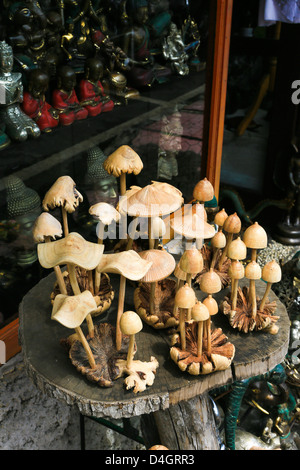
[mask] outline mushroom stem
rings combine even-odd
[[[67,295],[67,291],[63,276],[61,270],[59,266],[54,266],[54,269],[53,267],[56,277],[57,281],[61,294]]]
[[[203,329],[203,321],[199,321],[198,324],[198,330],[197,347],[197,357],[200,357],[202,354],[202,347]]]
[[[184,280],[179,279],[178,278],[177,283],[175,294],[176,294],[180,287],[182,287],[184,284]],[[178,309],[178,308],[174,302],[173,315],[175,317],[177,317]]]
[[[207,321],[206,319],[206,325],[207,343],[207,355],[210,356],[211,354],[211,320],[210,317]]]
[[[257,257],[257,249],[252,248],[251,251],[251,261],[255,261],[256,263]]]
[[[121,196],[124,196],[126,192],[126,173],[122,172],[121,172],[120,179],[120,190]]]
[[[126,250],[128,250],[132,249],[132,247],[136,230],[139,220],[138,216],[136,216],[132,222],[132,225],[131,230],[129,234],[129,238],[127,244]]]
[[[56,277],[57,281],[61,294],[67,295],[67,291],[65,283],[61,270],[60,266],[58,265],[59,266],[54,266],[54,269],[53,267]],[[50,236],[46,236],[45,239],[45,243],[49,243],[51,242],[51,238]]]
[[[71,264],[67,264],[68,274],[69,272],[69,277],[72,288],[74,295],[78,295],[81,294],[81,291],[78,284],[76,273],[75,266]],[[91,314],[88,314],[86,318],[87,323],[90,337],[93,338],[94,336],[94,327],[92,319]]]
[[[132,365],[134,354],[135,336],[133,333],[132,335],[130,335],[128,350],[127,359],[127,368],[130,369]]]
[[[94,293],[94,288],[93,277],[93,273],[90,269],[90,271],[88,271],[88,277],[89,289],[93,295]]]
[[[95,269],[94,278],[94,291],[96,295],[100,290],[101,274],[101,273],[96,270],[98,269]],[[105,225],[104,225],[102,221],[99,221],[97,233],[98,240],[98,244],[103,244],[104,232]]]
[[[180,308],[179,311],[180,312],[179,317],[179,326],[180,334],[181,346],[181,350],[184,351],[186,350],[186,346],[185,327],[185,312],[183,308]]]
[[[155,296],[156,282],[152,282],[151,284],[150,293],[150,300],[149,309],[152,316],[154,313],[154,300]]]
[[[149,245],[149,249],[153,249],[154,247],[154,241],[152,237],[152,221],[151,217],[148,217],[148,231]]]
[[[224,248],[218,265],[219,269],[220,269],[224,262],[226,257],[228,247],[231,242],[233,238],[233,233],[227,233],[226,238],[226,244],[225,248]]]
[[[233,284],[232,297],[232,310],[236,310],[237,298],[238,284],[238,280],[236,279],[232,281],[235,283]]]
[[[62,216],[63,228],[64,234],[66,237],[69,233],[67,214],[67,212],[64,207],[61,207]]]
[[[270,291],[272,283],[268,282],[266,288],[265,292],[260,304],[259,309],[261,311],[263,311],[265,304],[266,301]]]
[[[89,363],[92,370],[93,369],[97,366],[96,365],[95,360],[90,347],[87,340],[84,335],[81,328],[80,327],[76,327],[75,329],[77,336],[78,334],[79,339],[83,346],[87,354]]]
[[[252,306],[252,318],[254,318],[256,317],[257,309],[256,295],[255,284],[255,280],[250,279],[249,298],[250,302]]]
[[[219,250],[221,249],[217,248],[213,250],[213,256],[212,256],[210,268],[214,269],[215,264],[217,259],[218,253],[219,255]]]
[[[122,338],[122,333],[120,327],[120,321],[124,308],[125,293],[126,285],[126,277],[125,277],[121,275],[120,280],[119,294],[118,305],[117,315],[116,326],[116,348],[118,352],[121,348]]]

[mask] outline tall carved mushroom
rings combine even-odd
[[[208,294],[206,298],[203,301],[204,305],[208,308],[211,316],[218,312],[218,308],[216,312],[215,306],[216,302],[212,295],[220,291],[222,287],[221,282],[219,276],[215,273],[213,269],[211,269],[201,277],[200,288],[203,292]],[[209,356],[211,352],[211,322],[210,319],[207,323],[207,352]]]
[[[47,212],[43,212],[36,220],[33,229],[33,238],[36,243],[40,243],[44,242],[46,243],[50,242],[58,237],[62,237],[62,227],[60,223],[57,219]],[[67,294],[66,286],[63,277],[60,266],[54,266],[53,268],[55,273],[60,292],[62,294]]]
[[[103,166],[107,173],[120,178],[120,192],[121,196],[125,195],[126,189],[126,174],[130,174],[132,173],[136,175],[140,173],[143,168],[143,162],[139,156],[129,145],[123,145],[118,148],[111,154],[107,158],[104,162]]]
[[[217,212],[217,213],[214,218],[214,223],[218,226],[218,230],[221,230],[223,227],[224,223],[228,216],[224,208],[221,211]]]
[[[180,260],[180,267],[186,274],[186,280],[187,284],[191,287],[191,283],[193,276],[202,271],[203,267],[203,258],[201,253],[198,249],[194,247],[185,251],[182,256]],[[187,320],[191,320],[191,309],[189,309],[187,313]]]
[[[78,207],[79,203],[83,201],[83,197],[80,192],[76,188],[76,184],[70,176],[63,176],[59,177],[46,194],[42,202],[43,209],[47,212],[51,209],[55,209],[57,207],[61,207],[62,216],[63,224],[64,234],[66,237],[69,233],[67,215],[69,213],[73,213],[77,207]]]
[[[197,355],[198,357],[202,355],[203,332],[203,323],[210,319],[210,314],[208,308],[201,301],[197,301],[193,307],[192,310],[192,319],[198,323],[197,348]]]
[[[245,269],[245,277],[249,279],[250,283],[249,288],[249,300],[252,307],[252,318],[255,319],[257,312],[257,303],[256,294],[255,281],[260,279],[261,277],[261,269],[259,265],[256,261],[250,261],[252,262],[248,263]]]
[[[193,197],[202,204],[204,205],[204,203],[212,200],[214,196],[214,189],[212,185],[206,177],[205,178],[199,181],[195,186],[193,192]]]
[[[100,262],[103,252],[103,245],[100,245],[86,241],[80,234],[73,232],[64,238],[50,243],[42,244],[38,244],[38,257],[40,263],[46,270],[58,265],[67,265],[68,274],[74,295],[77,295],[81,293],[80,286],[79,288],[75,267],[78,266],[88,270],[92,270],[96,268]],[[94,331],[94,327],[91,314],[88,314],[86,318],[88,325],[90,337],[93,337]]]
[[[181,351],[185,351],[186,349],[185,324],[186,318],[185,312],[192,308],[196,302],[196,297],[193,289],[186,283],[186,284],[177,291],[175,298],[175,304],[179,310],[179,327],[180,335]]]

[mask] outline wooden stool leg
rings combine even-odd
[[[155,422],[156,428],[161,444],[172,450],[220,450],[220,444],[218,438],[218,433],[210,399],[207,393],[172,406],[166,410],[162,411],[153,412],[153,421]]]

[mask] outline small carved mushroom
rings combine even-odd
[[[186,250],[183,254],[180,260],[180,267],[186,274],[186,280],[187,284],[191,287],[191,281],[193,276],[202,271],[203,267],[203,258],[201,252],[196,248],[192,248]],[[187,315],[187,320],[191,320],[191,311],[189,308]]]
[[[196,301],[196,297],[193,289],[186,283],[186,284],[177,291],[175,298],[175,304],[180,310],[179,324],[181,344],[181,348],[184,352],[186,348],[185,333],[185,310],[191,309],[195,305]]]
[[[211,240],[211,244],[213,248],[213,255],[211,261],[210,268],[214,268],[217,258],[220,252],[220,250],[224,249],[226,245],[226,237],[221,228],[214,236]]]
[[[243,264],[238,260],[233,260],[229,268],[229,273],[232,280],[231,295],[231,306],[232,310],[236,309],[237,298],[238,286],[238,281],[244,277],[245,272]]]
[[[52,310],[51,319],[57,321],[67,328],[74,328],[79,340],[82,344],[86,352],[91,369],[95,369],[96,365],[93,354],[86,338],[80,326],[84,320],[97,306],[93,296],[90,291],[85,291],[75,296],[67,296],[59,293],[55,298]]]
[[[241,221],[237,214],[238,213],[235,213],[230,215],[226,218],[224,222],[223,229],[226,233],[226,244],[219,262],[219,268],[221,267],[224,262],[225,258],[227,255],[227,250],[230,243],[232,242],[234,234],[238,234],[241,230]]]
[[[262,278],[267,284],[265,292],[263,297],[259,306],[259,311],[263,311],[265,304],[271,288],[272,284],[275,283],[280,282],[282,273],[281,274],[281,269],[279,264],[274,260],[272,260],[263,267],[262,272]]]
[[[215,315],[218,311],[218,304],[212,296],[212,294],[216,293],[220,291],[222,287],[221,281],[218,275],[213,271],[215,270],[211,269],[202,276],[200,283],[200,289],[209,295],[203,300],[204,305],[208,308],[210,315]],[[208,344],[207,348],[208,356],[211,352],[211,323],[210,319],[207,323],[207,340]]]
[[[61,176],[56,181],[48,191],[45,196],[42,203],[44,211],[45,209],[48,213],[49,209],[53,209],[56,207],[61,207],[63,223],[64,233],[65,237],[69,233],[67,217],[67,213],[72,213],[78,207],[79,203],[83,201],[83,197],[80,193],[76,188],[76,184],[70,176]]]
[[[62,237],[62,227],[60,223],[57,219],[47,212],[43,212],[36,220],[32,232],[34,241],[37,243],[45,242],[46,243],[51,242],[52,238],[54,240],[58,237]],[[60,292],[62,294],[67,294],[67,291],[63,276],[59,265],[53,267],[55,273]]]
[[[212,200],[214,196],[214,189],[212,185],[208,180],[206,177],[205,178],[199,181],[195,186],[193,192],[193,197],[198,201],[203,204],[208,201]]]
[[[256,222],[248,227],[245,231],[243,236],[243,240],[246,246],[251,249],[251,261],[257,261],[257,250],[262,249],[267,247],[267,235],[264,229]]]
[[[225,210],[224,208],[216,214],[214,218],[214,223],[218,226],[218,230],[221,230],[223,226],[226,219],[227,219],[228,215]]]

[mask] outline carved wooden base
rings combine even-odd
[[[93,317],[103,313],[109,309],[114,298],[115,294],[114,290],[110,282],[109,276],[105,273],[101,273],[100,291],[98,293],[94,293],[90,287],[88,273],[85,269],[76,267],[76,271],[78,283],[81,292],[88,290],[92,291],[97,305],[97,310],[91,313]],[[67,295],[73,295],[73,291],[69,279],[68,271],[64,271],[63,274],[67,290]],[[56,295],[60,293],[60,291],[57,283],[55,283],[53,291],[51,294],[51,302],[53,303]]]
[[[214,266],[214,270],[220,278],[222,286],[222,288],[226,288],[230,284],[231,280],[228,271],[231,261],[230,259],[226,257],[223,264],[219,269],[218,264],[221,257],[221,250],[216,259]],[[195,284],[200,284],[201,278],[205,273],[209,271],[213,255],[212,249],[206,244],[202,247],[201,251],[203,258],[203,270],[194,277]]]
[[[248,298],[249,289],[246,285],[242,288],[238,288],[236,311],[231,309],[231,301],[229,297],[225,297],[222,305],[224,314],[228,317],[230,325],[234,328],[236,328],[240,331],[246,333],[257,330],[266,330],[273,334],[277,334],[278,329],[275,324],[280,317],[273,315],[277,307],[276,301],[271,302],[267,301],[262,312],[259,309],[260,300],[257,296],[257,312],[255,318],[252,317],[252,308]]]
[[[156,283],[154,301],[154,313],[150,314],[150,293],[151,285],[148,283],[141,282],[134,293],[134,303],[136,311],[142,319],[146,323],[156,329],[162,329],[177,326],[179,322],[178,318],[173,315],[176,283],[173,279],[165,279]]]
[[[119,371],[118,378],[124,375],[128,375],[127,376],[124,381],[127,390],[133,388],[133,393],[143,392],[148,386],[152,386],[155,378],[156,370],[159,365],[155,357],[151,356],[150,362],[144,362],[137,360],[131,363],[129,368],[126,360],[117,360],[117,367]]]
[[[229,367],[233,359],[235,353],[235,349],[234,345],[230,343],[220,327],[215,329],[211,332],[211,354],[207,354],[207,338],[203,337],[203,351],[201,356],[197,356],[197,331],[198,327],[197,322],[189,321],[185,322],[186,340],[186,350],[182,352],[181,348],[180,335],[177,334],[173,336],[172,342],[173,346],[170,350],[170,354],[172,359],[182,371],[186,371],[192,375],[203,375],[211,373],[218,370],[224,370]]]
[[[94,336],[91,340],[88,335],[87,340],[94,356],[97,368],[91,369],[86,352],[80,341],[73,334],[69,339],[61,341],[69,348],[69,356],[72,363],[80,373],[84,375],[89,380],[101,387],[113,387],[113,381],[119,377],[121,372],[117,365],[117,361],[121,359],[126,360],[129,341],[129,336],[123,335],[122,340],[121,351],[116,351],[115,342],[116,331],[115,327],[108,323],[101,323],[95,326]]]

